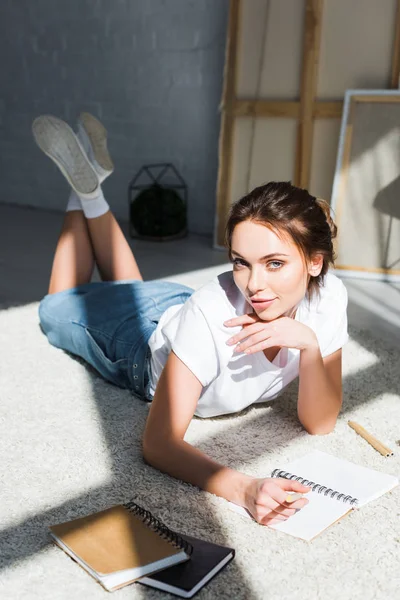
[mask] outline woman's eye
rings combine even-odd
[[[242,259],[236,258],[232,260],[234,266],[246,266],[246,264]]]
[[[270,261],[272,262],[268,263],[268,267],[272,269],[272,270],[276,270],[282,267],[284,263],[280,261]]]

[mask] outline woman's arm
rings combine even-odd
[[[245,491],[252,478],[235,470],[226,467],[216,462],[183,440],[184,436],[194,414],[202,388],[202,384],[179,358],[171,351],[158,383],[147,421],[143,441],[143,454],[146,461],[154,467],[175,477],[241,505],[245,504]]]
[[[282,317],[271,322],[261,321],[257,315],[251,314],[235,318],[225,322],[225,326],[232,326],[243,325],[242,331],[232,337],[227,343],[231,345],[239,342],[234,351],[242,351],[248,354],[261,351],[273,347],[285,347],[300,349],[298,414],[299,420],[308,432],[312,434],[325,434],[333,431],[342,403],[342,384],[341,361],[342,353],[341,348],[323,359],[321,353],[316,334],[310,327],[286,317]]]
[[[318,345],[301,350],[300,355],[299,378],[298,416],[301,423],[310,434],[327,434],[333,430],[342,404],[342,352],[341,348],[323,359]]]
[[[171,352],[158,383],[146,425],[143,441],[143,452],[145,460],[154,467],[173,476],[247,508],[258,523],[269,525],[284,521],[309,502],[305,497],[289,504],[285,501],[289,491],[307,493],[310,489],[297,482],[284,479],[257,479],[221,465],[184,441],[184,436],[194,413],[203,386],[188,368],[175,354]]]

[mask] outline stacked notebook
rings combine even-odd
[[[307,455],[288,464],[282,469],[278,468],[272,471],[269,477],[278,477],[297,481],[313,488],[304,496],[310,501],[305,507],[282,523],[269,526],[272,528],[307,541],[312,539],[353,509],[359,508],[383,495],[399,484],[398,479],[393,476],[373,470],[316,450]],[[229,503],[230,508],[246,517],[252,518],[250,514],[242,507]]]
[[[54,542],[103,586],[108,591],[113,591],[136,581],[143,584],[186,598],[190,598],[224,567],[235,556],[233,549],[188,536],[178,535],[147,511],[132,501],[125,504],[112,507],[101,512],[50,527]]]
[[[223,546],[189,536],[181,536],[192,546],[193,550],[190,560],[159,572],[150,576],[141,578],[138,582],[185,598],[190,598],[218,573],[234,556],[234,550]]]

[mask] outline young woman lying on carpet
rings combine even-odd
[[[333,430],[342,403],[341,348],[347,340],[347,292],[340,280],[326,271],[333,262],[332,238],[337,234],[326,203],[285,182],[264,185],[253,190],[232,207],[225,234],[233,267],[195,292],[186,286],[160,281],[144,282],[133,254],[102,193],[101,183],[114,169],[107,149],[105,128],[87,112],[79,117],[77,137],[68,125],[55,117],[43,116],[33,121],[33,134],[40,148],[57,164],[72,187],[62,230],[56,248],[48,292],[39,307],[40,323],[50,343],[83,358],[110,382],[133,391],[142,400],[152,401],[142,443],[145,461],[162,471],[247,508],[259,523],[269,525],[288,518],[307,503],[305,497],[289,505],[286,501],[288,491],[306,492],[310,490],[297,482],[281,479],[256,479],[219,464],[183,440],[193,416],[207,417],[238,412],[250,405],[274,398],[299,375],[298,419],[310,434],[324,434]],[[90,283],[95,261],[103,281]]]

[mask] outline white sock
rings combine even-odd
[[[98,195],[94,197],[89,198],[79,195],[80,202],[84,213],[86,218],[90,219],[98,217],[104,214],[109,211],[109,205],[105,199],[100,184],[98,190]]]
[[[69,211],[81,210],[82,212],[82,205],[80,200],[79,197],[75,191],[75,190],[71,189],[70,195],[68,201],[66,209],[67,213]]]

